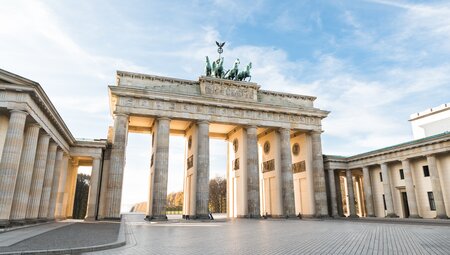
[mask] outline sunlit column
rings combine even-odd
[[[26,112],[18,110],[12,110],[10,117],[1,159],[0,164],[0,226],[5,225],[9,225],[9,220],[12,204],[15,186],[23,144],[25,123],[28,114]]]
[[[430,175],[430,179],[434,198],[436,209],[436,218],[446,219],[447,218],[444,200],[441,187],[439,173],[437,167],[436,161],[436,157],[433,155],[429,155],[428,154],[427,159]]]
[[[334,169],[330,169],[328,170],[329,178],[330,196],[331,202],[331,216],[333,217],[337,217],[338,215],[337,204],[336,185],[335,174]]]
[[[363,172],[363,182],[364,186],[365,202],[368,217],[375,217],[373,203],[372,187],[371,182],[369,170],[369,166],[365,166],[362,168]]]
[[[47,156],[46,170],[45,171],[44,180],[42,188],[41,200],[40,201],[39,208],[38,219],[45,220],[46,220],[48,216],[48,212],[50,196],[52,187],[53,175],[53,174],[55,167],[57,148],[57,144],[54,142],[50,142],[48,155]]]
[[[125,154],[127,141],[128,131],[128,125],[129,119],[128,115],[124,114],[116,114],[114,118],[114,133],[111,154],[109,177],[108,179],[107,206],[105,218],[112,219],[120,219],[120,211],[122,190],[123,180],[123,173],[125,165]]]
[[[209,121],[200,121],[197,123],[198,129],[198,143],[197,166],[197,172],[196,209],[196,218],[208,218],[209,208],[208,209],[209,195]]]
[[[355,200],[353,183],[352,172],[350,169],[347,169],[346,172],[347,186],[348,198],[349,216],[350,217],[358,217],[356,214]]]
[[[326,191],[326,186],[323,159],[321,141],[321,131],[313,131],[311,133],[312,151],[313,169],[314,179],[313,177],[314,185],[315,213],[317,217],[328,217],[328,207]]]
[[[257,126],[250,126],[246,128],[247,140],[247,187],[248,209],[248,217],[253,218],[260,218],[260,205],[259,182],[258,159],[257,129]]]
[[[404,173],[405,186],[407,194],[408,206],[410,214],[409,217],[412,218],[419,218],[417,203],[417,202],[414,185],[413,182],[411,168],[409,159],[405,159],[403,160],[402,161],[402,166]]]
[[[61,171],[63,164],[63,157],[64,151],[63,153],[62,149],[58,149],[57,152],[55,162],[55,168],[53,173],[53,177],[50,195],[49,201],[49,205],[47,218],[52,221],[55,217],[55,213],[57,198],[59,186],[59,183]]]
[[[283,215],[289,217],[295,217],[295,207],[294,188],[293,181],[292,162],[292,158],[290,148],[290,129],[281,128],[283,129],[279,129],[280,139],[280,151],[281,173],[281,184],[283,211]]]
[[[24,141],[20,163],[15,188],[10,218],[11,222],[13,222],[21,224],[25,223],[25,219],[32,178],[38,140],[40,128],[39,124],[31,124],[26,127],[24,138]]]
[[[387,163],[382,163],[381,165],[380,163],[382,174],[383,182],[383,186],[387,211],[387,213],[386,217],[398,217],[395,213],[393,205],[393,199],[390,184],[390,180]]]
[[[96,211],[98,204],[99,181],[100,172],[100,168],[101,158],[96,156],[93,160],[91,175],[90,181],[89,194],[87,207],[87,211],[86,220],[95,220],[96,218]]]
[[[67,153],[63,154],[62,166],[61,170],[59,183],[57,195],[57,199],[55,213],[55,217],[59,219],[64,219],[66,218],[65,211],[65,207],[64,200],[65,198],[67,202],[67,197],[65,191],[67,184],[67,178],[69,165],[69,161],[70,159]]]
[[[36,152],[35,162],[34,169],[32,176],[29,194],[25,218],[27,222],[32,222],[36,220],[38,216],[39,209],[42,191],[47,160],[49,149],[50,136],[47,134],[43,134],[39,136]]]
[[[67,182],[67,184],[69,187],[69,191],[67,201],[66,217],[68,218],[72,218],[73,217],[74,197],[75,199],[76,183],[77,177],[79,164],[78,160],[74,159],[73,159],[69,162],[70,172],[70,177]]]

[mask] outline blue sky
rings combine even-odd
[[[229,0],[200,1],[9,1],[1,0],[3,11],[0,17],[0,67],[39,82],[48,94],[75,137],[104,138],[111,121],[106,85],[115,83],[115,69],[196,80],[202,73],[205,55],[216,56],[215,41],[227,41],[224,51],[225,65],[231,66],[235,58],[240,58],[242,63],[253,62],[252,79],[265,89],[317,96],[316,106],[332,113],[323,122],[323,151],[329,154],[350,155],[410,140],[412,136],[408,119],[409,115],[450,101],[450,3],[446,1],[391,1],[383,0],[361,1],[236,1]],[[150,141],[148,137],[130,135],[130,139],[125,180],[126,201],[141,200],[146,197],[145,187]],[[225,147],[220,141],[213,141],[211,163],[212,176],[223,174]],[[182,189],[182,172],[180,164],[171,163],[169,186],[170,191]],[[182,161],[182,139],[171,138],[171,162]]]

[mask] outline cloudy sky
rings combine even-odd
[[[242,1],[226,0],[204,1],[40,1],[0,0],[2,11],[0,18],[0,68],[10,71],[38,82],[42,85],[75,137],[105,138],[107,129],[112,122],[109,110],[107,85],[115,83],[115,70],[123,70],[195,80],[202,74],[205,55],[216,56],[215,40],[227,42],[224,50],[225,64],[231,66],[235,58],[240,58],[242,63],[253,62],[252,79],[265,89],[317,96],[316,106],[332,113],[323,122],[323,151],[327,154],[350,155],[410,140],[412,135],[408,119],[409,115],[450,101],[450,3],[446,1],[398,1],[378,0],[356,1],[266,1],[260,0]],[[130,134],[124,188],[124,206],[146,199],[150,148],[150,136]],[[169,191],[182,190],[182,169],[183,141],[177,137],[171,137]],[[225,175],[225,147],[223,141],[211,141],[211,176]]]

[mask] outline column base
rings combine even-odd
[[[118,217],[106,217],[104,218],[103,219],[103,220],[108,221],[121,221],[121,217],[116,218]]]
[[[252,219],[259,219],[262,217],[259,215],[238,215],[237,218]]]
[[[0,220],[0,228],[6,228],[11,226],[11,222],[8,220]]]
[[[423,218],[418,215],[409,215],[408,219],[409,218],[414,219],[418,219]]]
[[[47,218],[38,218],[37,221],[38,223],[47,222],[48,221]]]
[[[27,225],[28,224],[34,224],[38,223],[38,220],[36,219],[25,219]]]
[[[367,215],[366,217],[372,218],[373,217],[377,217],[374,215]]]
[[[398,216],[394,213],[390,214],[388,214],[384,217],[387,218],[399,218],[399,216]]]
[[[20,226],[28,224],[26,223],[28,222],[24,219],[17,219],[13,220],[10,220],[11,225]]]
[[[197,215],[193,215],[189,217],[192,219],[207,220],[209,220],[210,219],[208,214],[199,214]]]
[[[438,215],[437,214],[436,219],[448,219],[448,216],[446,215]]]
[[[166,215],[147,215],[145,218],[146,221],[167,221],[168,219]]]
[[[86,221],[96,221],[95,217],[87,217],[83,220]]]
[[[359,218],[359,216],[355,214],[354,215],[350,215],[346,217],[348,218]]]

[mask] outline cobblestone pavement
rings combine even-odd
[[[116,249],[92,253],[89,254],[253,254],[409,254],[450,254],[450,227],[446,226],[399,224],[372,223],[338,220],[238,220],[226,222],[202,222],[192,221],[185,223],[151,223],[143,221],[144,215],[125,215],[127,223],[125,230],[127,237],[127,246]]]
[[[120,224],[118,223],[76,223],[46,232],[24,240],[8,247],[0,247],[0,253],[18,251],[34,251],[56,249],[62,249],[83,247],[106,244],[115,242],[117,240]],[[0,240],[3,235],[9,233],[0,234]],[[29,231],[33,231],[31,228]]]

